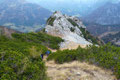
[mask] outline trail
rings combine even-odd
[[[44,59],[46,64],[47,70],[47,74],[50,79],[51,80],[117,80],[113,74],[110,70],[105,70],[98,67],[94,65],[91,65],[87,63],[84,63],[76,61],[68,63],[61,64],[57,64],[53,61],[46,61],[46,59]]]

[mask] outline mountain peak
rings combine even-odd
[[[100,7],[94,11],[86,17],[86,21],[99,24],[104,25],[114,25],[119,24],[120,20],[120,3],[113,3],[109,2],[104,5]]]
[[[61,12],[57,11],[47,20],[47,24],[45,28],[46,33],[51,34],[51,35],[60,37],[66,41],[60,44],[62,50],[63,49],[74,49],[78,47],[79,46],[84,47],[88,45],[91,45],[92,44],[92,40],[86,37],[90,36],[89,32],[87,32],[86,28],[83,24],[82,21],[77,18],[73,16],[71,16],[63,15]],[[92,36],[91,37],[92,39]]]
[[[55,11],[51,17],[56,17],[57,18],[64,17],[64,15],[59,11]]]

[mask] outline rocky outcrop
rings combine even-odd
[[[73,16],[70,16],[64,15],[61,13],[57,11],[47,20],[47,24],[45,28],[46,33],[50,34],[51,35],[60,37],[65,40],[64,41],[64,42],[60,44],[61,49],[65,49],[65,48],[69,49],[73,49],[78,47],[79,46],[86,47],[84,46],[90,45],[92,44],[92,40],[86,37],[86,35],[90,34],[86,31],[86,27],[83,25],[82,21],[77,18]]]

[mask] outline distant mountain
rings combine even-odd
[[[119,25],[120,23],[120,2],[118,3],[109,3],[111,2],[107,3],[104,5],[98,8],[85,18],[87,22],[92,22],[104,25]]]
[[[90,23],[84,22],[85,26],[86,26],[88,31],[93,35],[96,36],[100,36],[105,33],[110,32],[116,32],[120,31],[120,25],[102,25],[94,23]]]
[[[60,11],[65,14],[71,15],[71,16],[75,15],[79,17],[88,15],[89,14],[97,8],[103,5],[108,1],[113,1],[111,0],[26,0],[28,1],[40,4],[42,6],[52,11]]]
[[[118,33],[110,33],[106,35],[101,37],[101,40],[102,38],[105,43],[111,42],[114,46],[115,45],[120,46],[120,32],[116,32]]]
[[[40,28],[41,25],[45,24],[45,23],[47,19],[51,14],[52,13],[48,10],[44,8],[39,5],[31,3],[26,2],[25,0],[5,0],[1,2],[0,3],[0,25],[3,25],[8,27],[14,29],[25,32],[29,31],[33,30],[32,31],[36,29],[37,27],[37,29]]]
[[[26,0],[30,2],[39,4],[44,7],[52,11],[60,11],[65,14],[71,15],[71,16],[75,15],[79,17],[87,16],[87,15],[92,13],[93,11],[102,6],[108,2],[116,3],[120,1],[118,0]]]
[[[82,23],[82,21],[78,19],[78,18],[74,16],[70,16],[64,15],[60,12],[56,12],[47,20],[47,24],[45,28],[45,32],[54,36],[57,36],[62,38],[62,40],[63,38],[65,42],[64,42],[60,44],[62,50],[63,49],[74,49],[78,47],[78,46],[85,47],[88,45],[95,44],[99,44],[99,42],[98,38],[94,37],[86,30],[86,26]]]

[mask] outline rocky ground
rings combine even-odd
[[[47,73],[51,80],[116,80],[115,77],[112,72],[108,70],[104,70],[96,66],[88,64],[89,63],[83,63],[75,61],[70,63],[60,64],[55,64],[54,61],[48,61],[50,62],[46,62],[47,69]]]
[[[48,76],[50,79],[51,80],[117,80],[115,76],[114,76],[112,71],[103,69],[94,65],[92,65],[88,63],[75,61],[68,63],[61,64],[57,64],[53,61],[49,61],[45,60],[47,59],[47,55],[46,57],[45,55],[44,60],[47,67],[47,72]],[[56,50],[53,50],[51,49],[52,52],[56,52]]]

